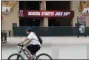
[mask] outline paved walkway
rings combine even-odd
[[[89,50],[89,37],[85,37],[87,38],[83,37],[78,38],[76,37],[40,37],[43,39],[44,43],[42,47],[38,53],[37,54],[37,55],[41,53],[46,53],[50,55],[53,59],[89,59],[89,52],[88,54]],[[8,37],[8,41],[7,39],[8,43],[6,44],[2,44],[2,59],[7,59],[10,54],[15,53],[19,50],[18,49],[16,45],[18,43],[24,40],[25,37]],[[24,55],[22,56],[25,58],[26,58]]]
[[[43,44],[48,44],[57,45],[61,44],[60,45],[73,44],[71,45],[76,44],[89,44],[89,37],[84,38],[86,37],[78,37],[80,38],[76,37],[41,37],[43,40]],[[8,37],[7,39],[8,43],[12,44],[16,44],[24,40],[26,38],[24,37]]]

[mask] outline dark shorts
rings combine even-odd
[[[40,46],[38,45],[28,45],[27,48],[31,53],[32,54],[36,54],[36,53],[40,48]]]

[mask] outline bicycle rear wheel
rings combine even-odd
[[[24,60],[24,58],[19,54],[16,53],[11,55],[8,57],[8,60]]]
[[[36,60],[44,60],[42,59],[52,60],[52,57],[49,55],[45,53],[41,53],[43,54],[39,54],[36,58]]]

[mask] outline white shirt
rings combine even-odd
[[[32,32],[26,37],[30,40],[32,41],[28,44],[36,45],[40,45],[41,47],[41,45],[38,38],[37,37],[34,32]]]

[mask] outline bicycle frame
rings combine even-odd
[[[24,54],[27,58],[27,59],[32,60],[32,59],[39,60],[40,58],[38,57],[42,56],[46,56],[51,60],[52,60],[51,56],[45,53],[42,53],[36,56],[37,55],[32,55],[31,53],[25,46],[25,49],[23,45],[17,45],[20,47],[20,51],[19,49],[18,53],[11,54],[8,58],[8,60],[10,60],[12,58],[10,57],[17,56],[17,60],[20,58],[23,60],[24,60],[24,59],[21,54],[22,51]],[[29,53],[27,52],[29,51]],[[26,51],[26,49],[27,49],[27,50]],[[43,59],[43,58],[42,57],[42,59]],[[45,58],[44,57],[44,59],[45,59]]]
[[[28,53],[26,46],[25,48],[20,46],[21,47],[19,52],[18,53],[18,54],[22,54],[20,53],[23,52],[25,56],[29,59],[32,59],[37,56],[33,55],[32,55],[30,51]],[[29,56],[28,57],[28,55],[29,55]]]

